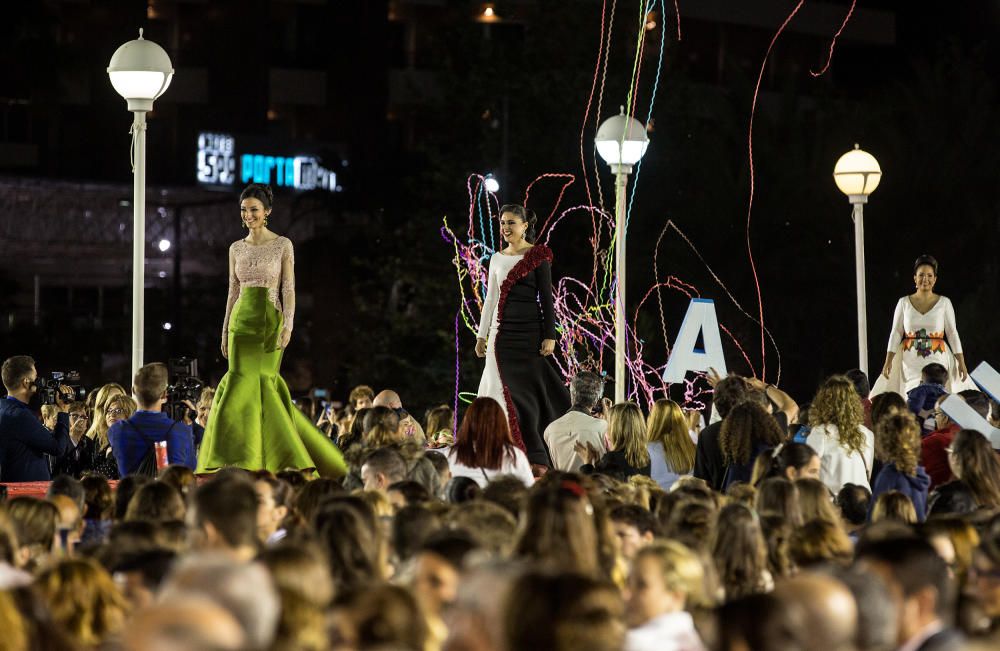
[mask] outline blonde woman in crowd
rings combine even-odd
[[[99,445],[96,447],[102,447],[107,445],[107,431],[109,427],[106,422],[105,418],[105,414],[108,402],[111,398],[117,395],[127,396],[128,392],[120,384],[114,383],[110,383],[103,386],[97,391],[93,408],[93,416],[91,421],[91,425],[86,434],[88,438],[93,440]]]
[[[626,651],[656,651],[664,649],[682,649],[688,651],[701,651],[704,647],[691,615],[687,610],[689,602],[700,601],[705,582],[703,565],[695,553],[681,543],[671,540],[662,540],[640,550],[633,563],[626,590],[626,621],[630,626],[625,645]]]
[[[651,477],[663,490],[669,490],[679,477],[690,474],[693,468],[696,448],[690,433],[689,422],[680,406],[672,400],[660,399],[653,404],[647,419],[648,452],[651,460]]]
[[[634,475],[651,476],[651,462],[648,446],[646,424],[641,411],[635,403],[625,402],[613,406],[610,410],[607,436],[610,444],[610,450],[602,456],[595,446],[588,442],[586,446],[577,443],[574,449],[586,462],[580,469],[585,474],[596,472],[609,475],[623,481]]]
[[[91,469],[95,472],[113,480],[119,478],[119,472],[117,462],[113,454],[107,433],[111,426],[120,421],[129,419],[137,409],[137,403],[130,397],[124,394],[114,394],[103,404],[101,421],[104,426],[100,438],[94,440],[94,451]]]
[[[90,427],[86,433],[87,438],[93,441],[94,454],[93,465],[95,470],[111,479],[117,479],[117,465],[111,453],[107,432],[110,427],[106,415],[109,401],[116,396],[127,396],[128,392],[120,384],[110,383],[103,386],[97,391],[94,401]],[[113,474],[108,474],[113,467]]]
[[[43,570],[36,579],[35,586],[51,610],[53,621],[64,629],[81,648],[97,648],[123,629],[129,612],[128,603],[107,571],[93,559],[81,558],[66,558]]]
[[[207,426],[208,419],[210,414],[215,393],[214,387],[204,387],[199,397],[196,407],[197,416],[195,422],[203,428]]]

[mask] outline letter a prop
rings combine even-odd
[[[716,312],[713,299],[692,299],[686,313],[664,372],[664,382],[675,383],[683,381],[688,371],[706,371],[712,367],[722,376],[728,375],[724,357]],[[703,336],[704,350],[696,348],[699,332]]]

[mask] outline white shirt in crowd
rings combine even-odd
[[[704,651],[705,648],[695,628],[693,619],[689,613],[684,610],[659,616],[628,632],[624,651]]]
[[[608,425],[607,421],[576,410],[572,410],[548,425],[543,434],[554,468],[561,471],[577,472],[584,462],[574,450],[575,443],[592,444],[603,454],[607,452],[605,441],[605,435]]]
[[[863,425],[858,425],[864,436],[861,453],[847,449],[840,444],[838,427],[832,424],[824,424],[812,428],[805,442],[817,452],[821,461],[820,480],[836,495],[847,482],[863,486],[870,490],[869,478],[874,458],[874,433]]]
[[[516,447],[511,447],[514,452],[513,461],[508,455],[504,455],[500,469],[488,469],[467,466],[458,462],[453,449],[449,450],[447,457],[453,478],[458,477],[467,477],[475,480],[480,487],[485,487],[493,478],[504,475],[512,475],[518,478],[528,487],[533,486],[534,478],[530,464],[524,452]]]

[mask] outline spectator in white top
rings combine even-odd
[[[589,443],[599,450],[602,455],[607,452],[605,434],[608,426],[607,413],[610,403],[603,399],[604,381],[599,374],[588,371],[581,371],[573,379],[570,386],[570,393],[572,406],[568,412],[548,425],[543,435],[555,471],[577,472],[584,461],[573,448],[578,441],[585,446]]]
[[[504,412],[496,401],[487,397],[479,397],[474,400],[467,410],[457,434],[455,443],[448,453],[448,459],[453,478],[468,477],[484,488],[495,476],[513,475],[530,487],[534,480],[530,464],[524,452],[514,444]]]
[[[641,549],[635,558],[625,591],[626,601],[626,619],[630,627],[625,646],[625,651],[702,651],[705,647],[694,625],[692,616],[684,609],[689,602],[696,605],[703,600],[704,569],[696,554],[679,542],[665,539]]]
[[[843,375],[836,375],[826,380],[817,393],[809,411],[809,422],[811,430],[805,442],[820,455],[820,480],[836,495],[844,485],[850,483],[870,489],[870,476],[874,455],[874,433],[863,425],[864,414],[861,401],[851,381]]]

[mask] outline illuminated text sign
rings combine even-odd
[[[321,189],[333,192],[339,191],[336,172],[323,167],[318,158],[306,155],[286,156],[251,153],[236,153],[235,139],[231,134],[207,133],[198,134],[197,179],[199,183],[211,185],[234,185],[238,177],[240,183],[262,183],[301,190]]]

